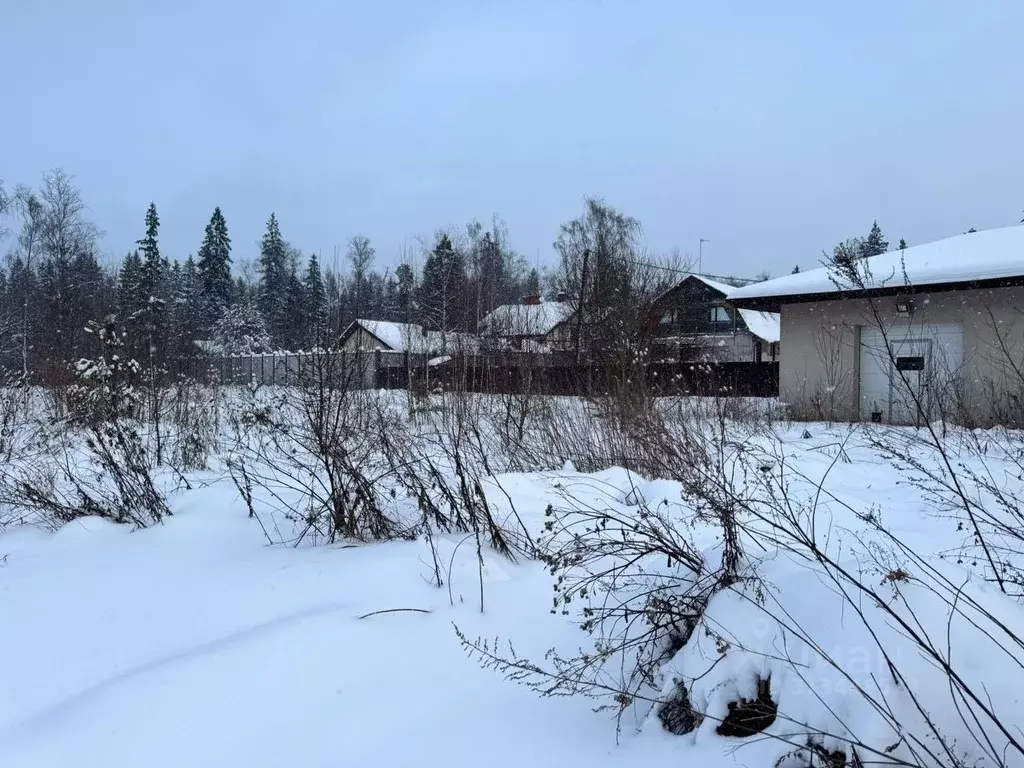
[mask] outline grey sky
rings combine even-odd
[[[1024,7],[1022,0],[694,1],[442,0],[341,1],[195,0],[0,0],[0,42],[6,66],[1,80],[5,119],[0,122],[0,176],[8,183],[35,182],[46,168],[61,166],[77,177],[112,254],[122,255],[142,232],[145,207],[154,200],[161,214],[163,250],[177,258],[195,252],[213,206],[224,209],[238,258],[253,255],[267,215],[276,210],[286,237],[304,250],[330,252],[358,232],[373,239],[381,267],[395,264],[400,244],[438,228],[502,214],[518,251],[549,264],[558,224],[580,212],[584,194],[597,194],[643,223],[648,248],[695,251],[698,237],[709,238],[704,269],[722,274],[784,273],[796,263],[809,266],[837,240],[865,232],[876,216],[892,241],[918,242],[1019,221],[1024,200]]]

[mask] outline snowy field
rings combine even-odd
[[[384,543],[295,539],[286,507],[309,503],[283,479],[275,495],[253,494],[256,520],[227,469],[229,448],[215,448],[204,470],[155,472],[172,515],[141,531],[89,515],[57,527],[9,520],[0,534],[0,766],[7,768],[162,766],[490,766],[825,766],[856,765],[844,743],[875,745],[878,754],[858,753],[862,764],[1023,765],[1020,753],[1005,745],[1022,736],[983,718],[965,723],[963,697],[918,638],[930,637],[968,691],[984,693],[971,711],[989,710],[1012,729],[1024,723],[1022,654],[1024,619],[1011,586],[1002,594],[953,491],[923,488],[920,475],[944,464],[919,432],[771,422],[757,418],[709,428],[730,488],[759,509],[774,509],[770,489],[784,487],[793,522],[744,512],[739,579],[712,594],[686,644],[664,655],[653,698],[615,702],[607,696],[543,696],[482,663],[459,640],[482,638],[542,666],[549,648],[569,657],[620,631],[609,625],[590,636],[579,629],[583,607],[610,595],[593,593],[552,611],[552,567],[529,557],[506,558],[469,533],[440,532]],[[573,515],[582,512],[615,530],[620,521],[666,519],[708,563],[723,557],[722,531],[685,477],[646,477],[600,461],[580,472],[581,456],[544,454],[535,445],[518,458],[496,447],[482,490],[497,521],[515,516],[547,553],[573,544]],[[1000,573],[1015,573],[1018,542],[999,525],[988,477],[1009,497],[1020,493],[1017,437],[995,434],[936,434],[974,481],[963,480],[967,496],[992,515],[984,531],[998,544]],[[766,730],[741,738],[717,733],[733,702],[755,699],[767,680],[778,714]],[[668,733],[657,715],[678,681],[684,681],[696,723],[684,736]],[[643,569],[629,576],[686,585],[678,565],[648,551]],[[609,660],[599,679],[613,680],[629,663],[628,653]],[[844,574],[854,574],[867,587],[858,592]]]

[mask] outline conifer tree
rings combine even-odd
[[[888,251],[889,243],[885,240],[877,221],[874,221],[867,238],[861,241],[860,256],[864,258],[880,255]]]
[[[290,287],[290,273],[286,245],[282,237],[276,215],[272,213],[267,223],[267,229],[262,239],[259,261],[260,282],[258,290],[258,306],[263,315],[273,343],[278,346],[287,344],[288,328],[287,310]]]
[[[131,347],[135,353],[153,358],[164,345],[166,326],[165,304],[166,288],[166,262],[161,256],[158,243],[159,227],[160,223],[155,204],[151,203],[147,211],[145,219],[146,229],[144,237],[136,242],[140,247],[141,268],[139,284],[139,297],[143,303],[138,316],[134,318],[137,323]]]
[[[88,356],[94,350],[88,349],[95,340],[85,330],[90,321],[109,313],[106,308],[110,299],[109,281],[93,250],[79,252],[71,261],[68,270],[68,286],[64,304],[66,308],[66,324],[63,332],[64,338],[64,360],[69,361]]]
[[[908,247],[906,242],[904,238],[901,238],[899,242],[899,246],[898,246],[900,250],[904,250]]]
[[[329,346],[326,337],[326,294],[318,260],[316,254],[311,254],[307,266],[303,280],[304,307],[306,316],[306,341],[307,347],[312,345],[321,346]]]
[[[208,327],[220,317],[231,303],[233,296],[233,287],[231,273],[231,243],[225,220],[219,207],[216,207],[206,228],[203,242],[198,253],[198,271],[200,276],[203,301],[202,313],[204,322]]]
[[[143,265],[138,251],[132,251],[127,254],[123,261],[119,272],[117,293],[120,315],[126,319],[135,316],[144,306],[142,277]]]
[[[524,286],[526,295],[539,295],[541,292],[541,286],[540,273],[536,268],[532,268],[528,274]]]
[[[422,282],[419,289],[422,320],[426,325],[442,330],[461,330],[464,326],[467,307],[466,285],[467,279],[463,255],[455,249],[449,235],[441,233],[434,248],[428,256],[424,265]]]
[[[341,282],[335,270],[329,269],[323,272],[323,281],[326,304],[325,310],[327,327],[327,333],[333,338],[338,338],[348,320]]]
[[[412,322],[414,317],[413,302],[416,288],[414,271],[411,265],[406,262],[397,266],[396,273],[397,288],[396,293],[396,304],[397,320],[401,322]]]
[[[158,244],[159,220],[155,204],[151,203],[147,211],[145,220],[146,228],[146,235],[136,243],[140,246],[142,263],[141,280],[141,289],[146,295],[148,301],[159,297],[163,274],[163,262],[161,258]]]
[[[185,262],[175,270],[176,276],[174,283],[171,304],[171,312],[176,339],[175,350],[178,354],[189,355],[194,353],[193,341],[200,338],[208,338],[210,328],[205,324],[204,311],[206,306],[197,264],[193,256],[189,255]]]
[[[243,276],[238,276],[234,281],[232,291],[232,305],[253,300],[255,297],[253,289],[249,282],[247,282]]]
[[[288,290],[286,298],[286,324],[283,329],[285,350],[293,351],[300,351],[305,350],[309,337],[310,318],[305,303],[304,286],[296,270],[292,268],[289,272],[288,279]]]

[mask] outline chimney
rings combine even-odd
[[[523,305],[539,305],[541,302],[541,295],[527,295],[522,297],[522,301]]]
[[[555,300],[559,303],[565,303],[569,301],[568,293],[564,292],[558,292]]]

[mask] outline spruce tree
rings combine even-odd
[[[877,221],[874,221],[867,238],[861,241],[861,248],[860,257],[865,258],[880,255],[888,251],[889,243],[885,240],[881,229]]]
[[[904,238],[901,238],[899,242],[899,246],[898,246],[900,250],[904,250],[908,247],[906,242]]]
[[[146,228],[146,235],[136,243],[140,246],[142,262],[141,286],[147,297],[157,298],[159,293],[162,281],[163,263],[161,259],[158,243],[159,219],[155,204],[151,203],[147,211],[145,220]]]
[[[139,285],[139,297],[144,303],[136,320],[141,321],[141,325],[131,341],[135,352],[153,357],[163,345],[165,332],[165,262],[161,257],[158,244],[159,220],[155,204],[151,203],[147,211],[145,219],[146,229],[145,236],[136,243],[140,246],[142,264]]]
[[[461,330],[464,325],[467,306],[466,285],[467,281],[464,259],[461,253],[455,249],[448,234],[441,234],[434,249],[428,256],[424,265],[422,282],[419,291],[422,316],[420,320],[430,327],[445,330]]]
[[[527,295],[539,295],[541,292],[541,288],[540,273],[536,268],[532,268],[527,276],[525,284],[525,291]]]
[[[122,263],[118,277],[117,295],[120,315],[126,320],[135,316],[145,307],[145,299],[143,293],[143,262],[137,250],[128,253]]]
[[[181,279],[177,301],[186,311],[192,313],[194,317],[199,311],[202,298],[202,284],[196,260],[193,256],[189,254],[182,268]]]
[[[286,245],[282,237],[276,216],[272,213],[267,223],[267,229],[262,239],[259,261],[260,283],[258,289],[258,306],[263,315],[273,343],[279,346],[287,345],[288,339],[288,320],[287,316],[290,275]]]
[[[231,303],[233,296],[233,287],[231,273],[231,244],[225,220],[219,207],[216,207],[206,228],[204,238],[198,253],[198,270],[200,277],[203,302],[202,314],[204,323],[209,327],[220,317]]]
[[[795,265],[791,273],[792,274],[799,274],[801,270],[800,269],[799,265]]]
[[[271,352],[276,348],[272,345],[262,314],[257,306],[249,300],[234,302],[212,328],[210,338],[219,354],[228,355],[255,355]]]
[[[385,297],[386,284],[383,276],[375,270],[371,270],[366,278],[364,305],[364,312],[366,317],[374,319],[382,319],[386,310]]]
[[[166,298],[165,310],[167,332],[164,350],[167,355],[181,355],[190,341],[191,334],[186,325],[191,320],[185,314],[181,305],[184,288],[183,266],[180,261],[164,265],[164,294]]]
[[[342,283],[336,271],[328,268],[323,273],[323,282],[326,301],[325,315],[326,313],[327,332],[332,338],[337,338],[351,318],[349,319],[343,294]]]
[[[206,324],[204,316],[206,305],[197,263],[190,254],[180,269],[180,273],[176,282],[173,300],[174,325],[178,333],[180,351],[185,354],[193,354],[193,341],[200,338],[209,338],[209,328]]]
[[[285,316],[279,335],[282,340],[279,346],[289,351],[301,351],[305,349],[308,338],[309,317],[305,304],[303,283],[294,267],[290,267],[287,279],[287,292],[285,298]]]
[[[306,340],[307,346],[329,346],[326,336],[326,294],[318,260],[316,255],[312,254],[309,259],[306,271],[303,279],[304,309],[306,316]]]
[[[239,303],[247,302],[254,299],[254,291],[251,285],[242,276],[238,276],[233,283],[232,294],[232,305]]]
[[[396,319],[401,322],[412,322],[414,316],[413,307],[413,301],[416,287],[414,270],[410,264],[404,263],[397,266],[396,273],[397,288],[396,295]]]
[[[107,307],[110,298],[109,289],[109,280],[94,251],[81,251],[72,259],[69,270],[69,292],[68,343],[71,359],[78,359],[89,356],[91,350],[87,348],[95,341],[85,330],[90,321],[109,313]]]

